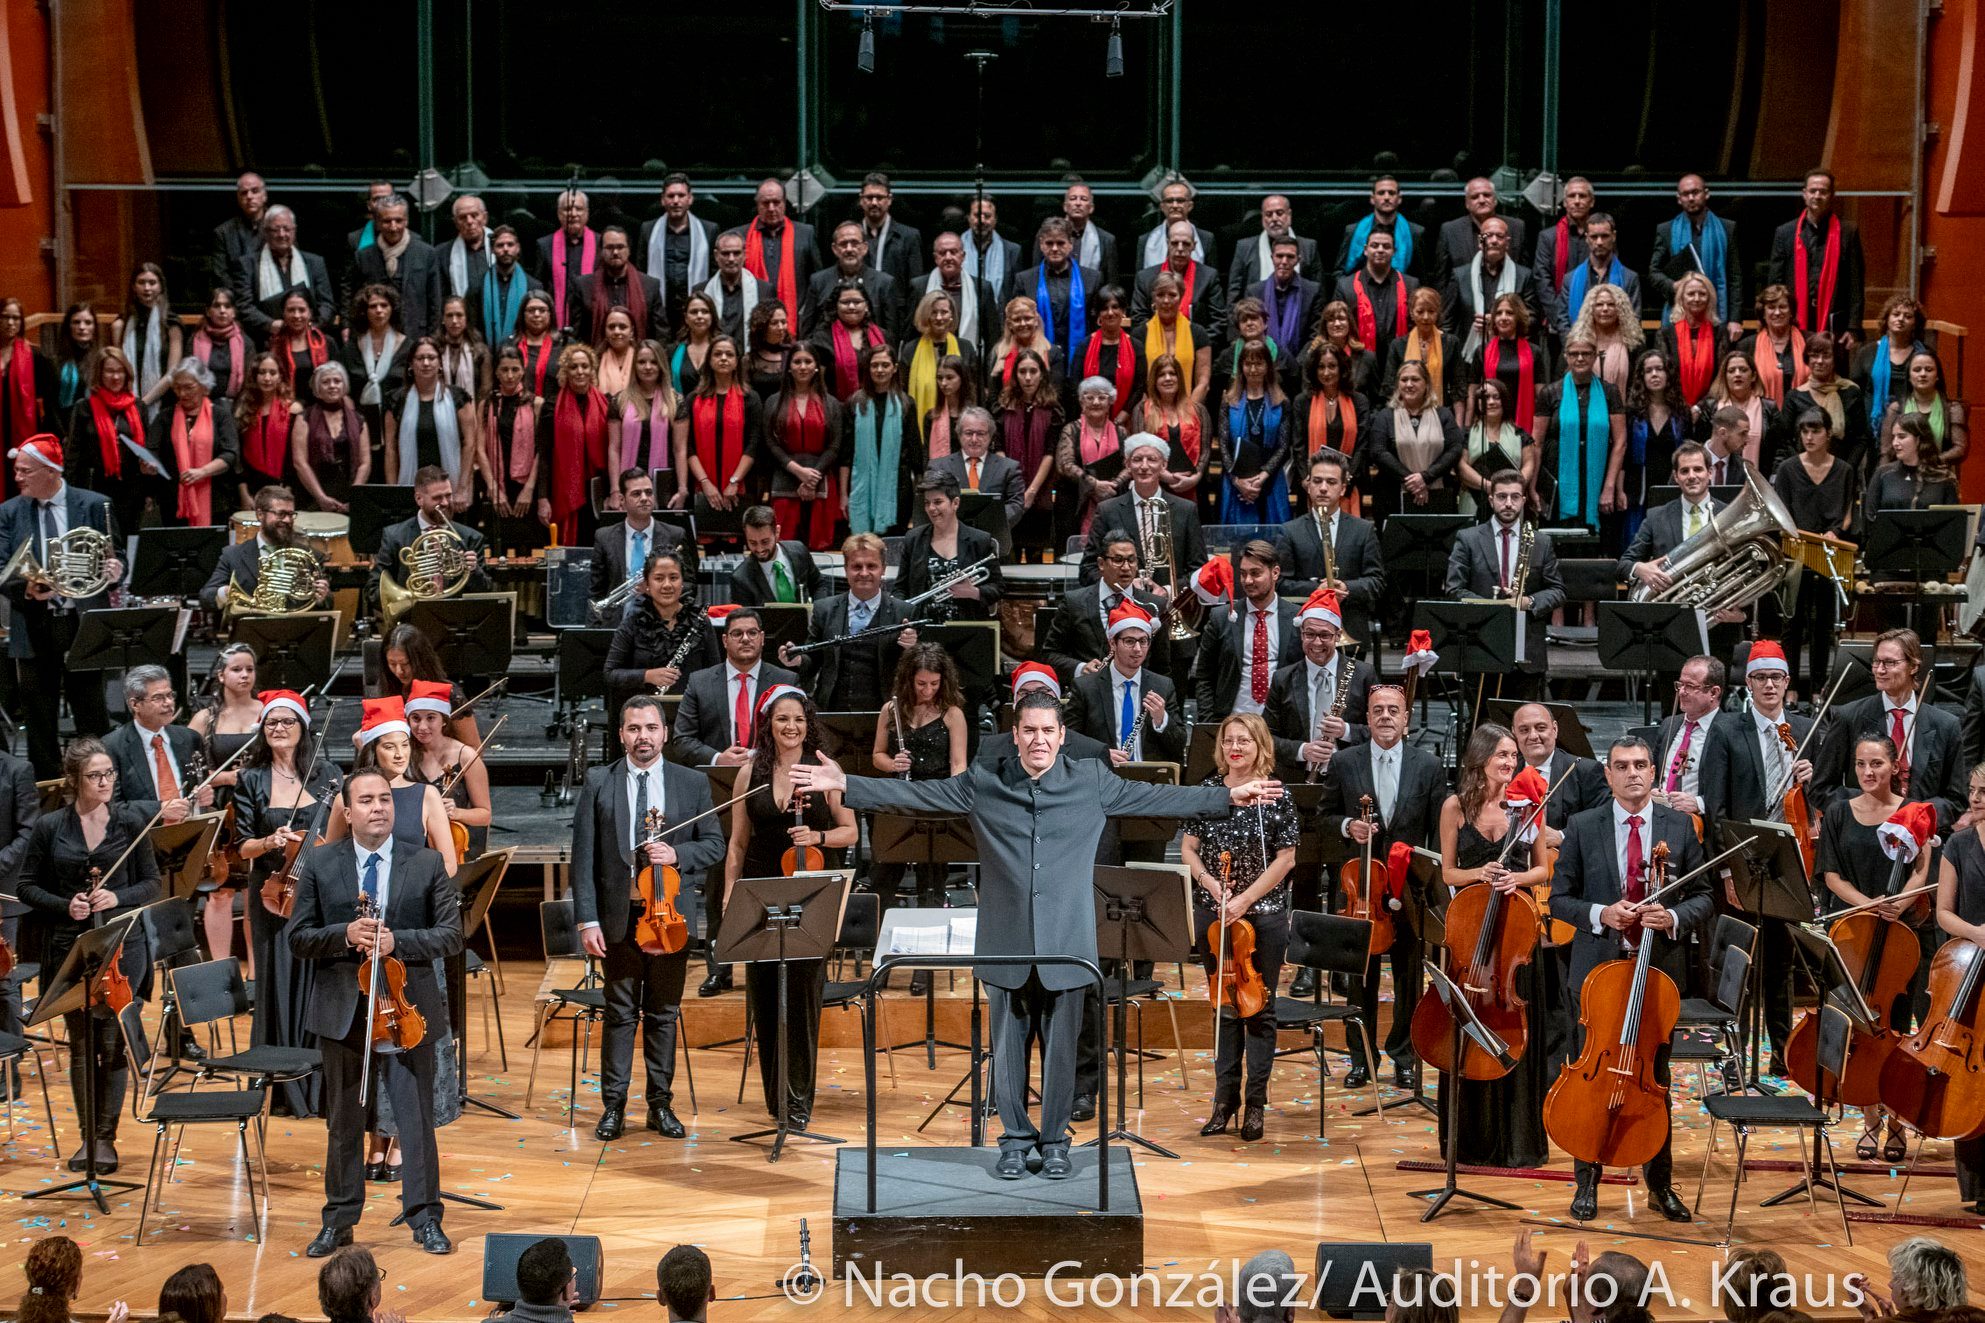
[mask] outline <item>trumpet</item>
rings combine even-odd
[[[623,582],[604,597],[590,602],[589,608],[594,615],[604,616],[623,607],[632,599],[640,584],[640,574],[630,574]]]
[[[999,553],[995,550],[972,564],[964,566],[934,583],[921,593],[904,602],[906,612],[947,596],[954,586],[984,584],[990,577],[989,565],[997,560]]]

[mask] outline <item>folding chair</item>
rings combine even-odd
[[[1316,971],[1315,990],[1309,1000],[1277,995],[1273,1001],[1277,1030],[1307,1031],[1312,1039],[1309,1047],[1278,1050],[1277,1057],[1307,1051],[1314,1055],[1319,1074],[1318,1137],[1324,1138],[1328,1114],[1326,1105],[1329,1074],[1325,1059],[1324,1026],[1334,1023],[1342,1025],[1347,1038],[1354,1027],[1360,1036],[1368,1064],[1375,1107],[1380,1106],[1376,1047],[1358,1005],[1323,1001],[1323,990],[1334,974],[1361,979],[1367,970],[1372,925],[1370,920],[1321,912],[1293,910],[1286,962]]]
[[[322,1058],[319,1049],[254,1043],[244,1049],[239,1046],[237,1021],[252,1012],[238,959],[229,957],[168,970],[166,982],[187,1027],[206,1027],[211,1045],[209,1057],[198,1064],[198,1078],[232,1077],[246,1080],[251,1088],[302,1080],[321,1070]],[[224,1055],[220,1049],[220,1025],[225,1022],[229,1047]]]
[[[578,1081],[583,1072],[585,1056],[589,1055],[593,1026],[604,1019],[604,989],[592,958],[586,955],[578,937],[571,899],[540,902],[541,937],[546,960],[584,958],[586,972],[579,985],[568,989],[553,989],[540,993],[532,1042],[533,1055],[525,1102],[527,1108],[531,1105],[544,1032],[560,1010],[571,1010],[571,1019],[585,1023],[583,1046],[572,1057],[567,1125],[573,1124]]]

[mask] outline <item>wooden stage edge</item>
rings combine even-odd
[[[1348,1097],[1331,1081],[1320,1140],[1316,1071],[1306,1054],[1278,1061],[1264,1141],[1199,1137],[1212,1085],[1203,1002],[1179,1003],[1190,1087],[1184,1088],[1164,1009],[1146,1010],[1146,1032],[1161,1058],[1146,1061],[1143,1109],[1132,1077],[1129,1128],[1179,1153],[1178,1161],[1133,1153],[1145,1214],[1143,1275],[1091,1281],[1072,1269],[1054,1279],[989,1283],[982,1309],[975,1284],[884,1282],[878,1304],[865,1286],[830,1280],[825,1302],[794,1304],[779,1294],[806,1222],[815,1266],[832,1266],[834,1146],[797,1144],[774,1166],[761,1146],[728,1139],[765,1123],[755,1061],[739,1103],[740,1046],[694,1050],[695,1110],[686,1070],[677,1068],[676,1105],[692,1135],[679,1143],[639,1129],[606,1146],[591,1138],[600,1111],[596,1075],[582,1077],[574,1127],[565,1125],[573,1035],[562,1025],[548,1033],[529,1105],[531,999],[543,967],[509,961],[502,1014],[508,1069],[484,1031],[485,993],[471,991],[471,1093],[522,1114],[514,1121],[472,1109],[440,1132],[443,1188],[505,1205],[496,1213],[450,1204],[444,1222],[458,1250],[442,1260],[417,1252],[405,1231],[386,1226],[397,1209],[397,1187],[375,1185],[357,1236],[387,1269],[384,1306],[412,1320],[479,1320],[492,1311],[479,1292],[485,1232],[597,1235],[605,1244],[604,1299],[593,1311],[655,1318],[655,1262],[675,1243],[697,1243],[711,1255],[720,1299],[712,1318],[911,1317],[996,1308],[1022,1318],[1208,1319],[1212,1292],[1258,1250],[1281,1247],[1309,1272],[1320,1242],[1432,1242],[1437,1267],[1457,1273],[1465,1318],[1495,1318],[1513,1239],[1531,1219],[1555,1279],[1579,1240],[1658,1263],[1661,1290],[1649,1304],[1662,1319],[1720,1319],[1711,1277],[1726,1254],[1712,1245],[1730,1204],[1732,1140],[1720,1134],[1699,1222],[1673,1226],[1646,1210],[1639,1186],[1603,1186],[1600,1219],[1584,1229],[1565,1222],[1569,1181],[1472,1176],[1463,1185],[1520,1204],[1516,1212],[1462,1206],[1428,1226],[1411,1192],[1439,1184],[1439,1176],[1398,1167],[1439,1160],[1432,1115],[1410,1106],[1380,1118],[1351,1115],[1371,1094]],[[269,1120],[271,1209],[264,1237],[251,1224],[248,1179],[228,1132],[190,1132],[172,1185],[138,1246],[136,1193],[115,1198],[108,1217],[71,1198],[22,1201],[22,1192],[61,1183],[76,1133],[66,1078],[51,1079],[60,1144],[49,1144],[39,1085],[30,1072],[0,1167],[0,1198],[14,1222],[12,1265],[38,1237],[65,1233],[82,1243],[85,1267],[76,1318],[95,1319],[121,1298],[141,1317],[153,1313],[160,1283],[180,1265],[210,1261],[226,1283],[230,1317],[317,1317],[316,1264],[301,1253],[320,1223],[324,1129],[319,1121]],[[1975,1263],[1985,1260],[1985,1232],[1856,1222],[1849,1246],[1833,1203],[1757,1206],[1795,1179],[1794,1173],[1753,1171],[1738,1203],[1737,1242],[1777,1248],[1820,1318],[1852,1318],[1845,1277],[1857,1271],[1886,1286],[1886,1250],[1910,1234],[1935,1235]],[[896,1085],[879,1059],[879,1136],[884,1152],[969,1143],[967,1106],[940,1102],[965,1071],[965,1053],[941,1048],[931,1070],[920,1046],[895,1052]],[[865,1112],[861,1049],[829,1012],[813,1129],[861,1143]],[[1963,1215],[1950,1177],[1903,1179],[1897,1173],[1849,1177],[1849,1183],[1913,1218]],[[1709,1127],[1685,1072],[1676,1108],[1678,1190],[1693,1199]],[[741,1022],[741,995],[686,1003],[696,1042]],[[125,1114],[120,1129],[121,1178],[143,1180],[152,1134]],[[921,1037],[923,1005],[893,992],[888,1010],[893,1042]],[[1753,1139],[1753,1159],[1797,1159],[1798,1135],[1770,1130]],[[964,1029],[962,992],[941,998],[943,1032]],[[0,1271],[0,1312],[16,1306],[22,1279]],[[1562,1296],[1532,1311],[1538,1321],[1566,1318]],[[1930,1145],[1923,1165],[1949,1168],[1949,1145]],[[1836,1139],[1848,1159],[1859,1122],[1851,1118]],[[629,1119],[638,1127],[646,1111],[638,1094]]]

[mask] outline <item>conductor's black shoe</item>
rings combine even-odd
[[[1305,998],[1313,996],[1316,991],[1316,970],[1305,967],[1297,972],[1290,986],[1289,995],[1294,998]]]
[[[1072,1166],[1067,1145],[1063,1144],[1042,1149],[1042,1162],[1040,1173],[1044,1178],[1051,1180],[1067,1179],[1072,1173]]]
[[[1077,1122],[1086,1122],[1094,1119],[1097,1113],[1097,1103],[1094,1094],[1080,1094],[1073,1101],[1070,1114],[1070,1120]]]
[[[182,1031],[176,1054],[179,1060],[198,1062],[206,1059],[207,1054],[190,1032]]]
[[[1596,1218],[1598,1210],[1597,1193],[1597,1178],[1588,1179],[1580,1178],[1569,1212],[1572,1219],[1581,1222],[1588,1222]]]
[[[699,985],[697,995],[702,998],[716,997],[733,986],[731,980],[727,974],[720,972],[711,974]]]
[[[1250,1103],[1244,1108],[1240,1136],[1244,1142],[1255,1142],[1261,1140],[1265,1131],[1264,1107],[1258,1103]]]
[[[1648,1192],[1648,1203],[1666,1219],[1672,1222],[1687,1223],[1693,1220],[1692,1213],[1670,1185],[1656,1188],[1650,1188]]]
[[[669,1106],[664,1105],[659,1108],[649,1110],[646,1128],[659,1133],[668,1138],[679,1139],[686,1137],[686,1129]]]
[[[1399,1088],[1409,1090],[1415,1087],[1418,1077],[1419,1062],[1411,1056],[1394,1060],[1393,1072],[1395,1084]]]
[[[1018,1149],[1010,1149],[1001,1151],[993,1170],[996,1177],[1002,1180],[1016,1180],[1024,1178],[1027,1174],[1026,1152]]]
[[[340,1228],[324,1227],[308,1245],[305,1252],[308,1257],[317,1258],[329,1257],[339,1248],[350,1246],[353,1242],[353,1231],[347,1227]]]
[[[1354,1090],[1362,1088],[1369,1084],[1371,1077],[1368,1066],[1362,1062],[1357,1062],[1350,1067],[1343,1081],[1343,1088]]]
[[[431,1222],[412,1229],[413,1244],[428,1253],[438,1255],[447,1255],[453,1252],[454,1246],[438,1222]]]
[[[620,1138],[624,1131],[624,1123],[625,1115],[623,1107],[610,1105],[605,1110],[595,1129],[595,1138],[603,1142],[607,1142]]]

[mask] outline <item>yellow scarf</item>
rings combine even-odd
[[[1182,396],[1190,394],[1194,383],[1193,373],[1195,348],[1189,319],[1181,313],[1174,322],[1174,344],[1170,351],[1180,364]],[[1157,317],[1153,315],[1147,324],[1146,354],[1145,361],[1148,366],[1167,351],[1164,342],[1164,331]]]
[[[1423,339],[1419,328],[1415,327],[1409,335],[1404,356],[1406,361],[1418,360],[1423,365],[1429,381],[1430,391],[1429,398],[1437,403],[1446,400],[1443,385],[1442,339],[1438,329],[1431,335]]]
[[[921,438],[924,416],[935,406],[938,397],[935,379],[935,370],[940,357],[927,336],[919,336],[909,369],[908,389],[915,406],[915,415]],[[947,333],[944,356],[959,354],[959,346],[955,335]]]

